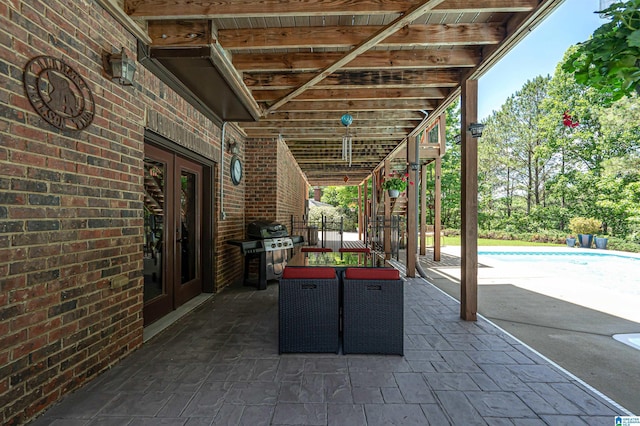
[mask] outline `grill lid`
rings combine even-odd
[[[249,238],[262,239],[271,238],[285,237],[289,235],[285,226],[277,222],[263,221],[255,221],[248,224],[247,234]]]

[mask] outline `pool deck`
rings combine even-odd
[[[478,282],[478,307],[479,313],[606,395],[635,413],[640,412],[640,352],[635,349],[612,338],[617,333],[640,333],[640,254],[558,247],[481,247],[479,251],[510,252],[561,252],[571,254],[615,254],[639,259],[637,267],[626,265],[624,270],[616,270],[614,263],[603,266],[604,273],[587,261],[577,265],[541,261],[531,262],[502,261],[492,256],[479,255]],[[455,298],[459,299],[459,247],[443,247],[442,262],[433,262],[431,253],[421,258],[421,263],[428,275],[427,280]]]

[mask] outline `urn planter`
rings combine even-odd
[[[581,248],[590,248],[592,247],[593,239],[593,235],[591,234],[579,234],[578,237],[578,242]]]
[[[576,238],[566,238],[566,243],[568,247],[574,248],[576,244]]]

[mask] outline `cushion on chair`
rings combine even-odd
[[[399,280],[400,278],[398,270],[393,268],[347,268],[345,272],[345,279],[362,280]]]
[[[341,248],[340,247],[339,252],[344,252],[365,253],[370,254],[371,252],[370,248]]]
[[[301,250],[303,252],[330,252],[334,251],[330,248],[312,247],[302,247]]]
[[[334,268],[328,267],[292,267],[288,266],[284,268],[282,276],[283,279],[332,279],[336,278],[336,273]]]

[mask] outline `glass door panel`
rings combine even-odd
[[[197,224],[196,209],[197,205],[196,194],[196,186],[197,176],[190,172],[183,170],[181,173],[181,195],[180,204],[181,208],[180,217],[180,258],[181,265],[180,272],[180,281],[182,285],[198,277],[196,260],[198,255],[196,246]]]
[[[180,210],[176,218],[177,256],[175,260],[176,300],[177,305],[182,304],[202,291],[201,276],[201,228],[202,184],[202,166],[198,164],[180,157],[176,157],[176,170],[177,184],[175,201]]]
[[[159,296],[166,294],[163,264],[164,257],[163,252],[164,241],[165,205],[165,186],[166,164],[149,158],[145,158],[144,165],[144,231],[143,262],[144,290],[144,299],[145,303]]]

